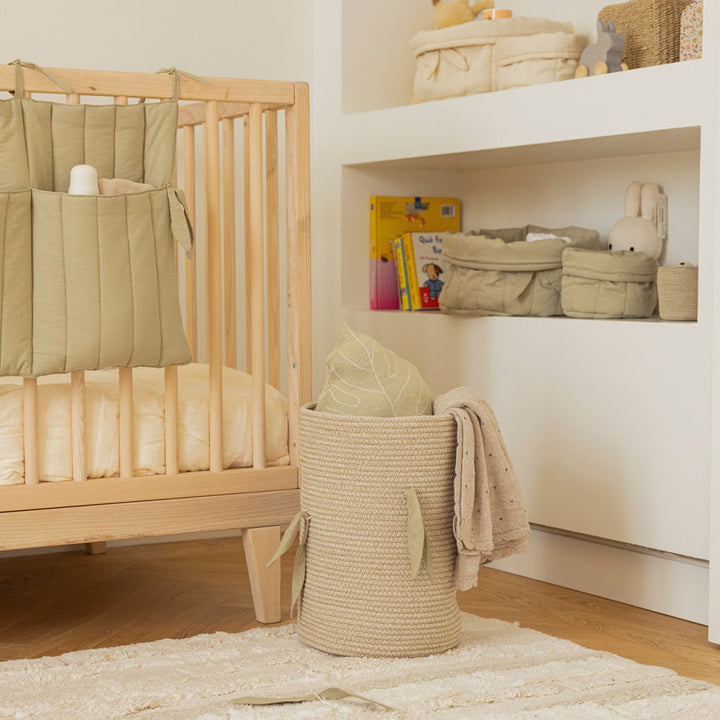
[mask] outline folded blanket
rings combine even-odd
[[[150,184],[137,182],[119,178],[101,178],[97,180],[99,189],[101,195],[113,195],[146,191],[155,188]]]
[[[433,405],[434,414],[451,414],[456,418],[458,445],[456,459],[454,502],[455,506],[454,529],[458,551],[455,575],[456,588],[466,590],[476,586],[479,565],[527,550],[529,525],[518,482],[493,411],[472,388],[460,387],[436,398]]]

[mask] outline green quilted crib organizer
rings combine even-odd
[[[122,366],[164,366],[188,363],[191,358],[182,323],[175,266],[174,237],[190,257],[194,238],[182,192],[172,186],[178,106],[177,100],[129,105],[70,105],[24,98],[21,64],[16,61],[16,97],[0,102],[0,375],[31,376]],[[154,185],[153,189],[118,195],[67,195],[71,167],[80,164],[94,165],[99,177],[124,179]],[[66,92],[73,92],[62,81],[52,78]]]

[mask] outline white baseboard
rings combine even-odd
[[[490,567],[595,595],[706,625],[708,624],[709,567],[707,561],[660,553],[632,546],[622,546],[556,532],[551,529],[533,527],[528,552],[493,563]]]

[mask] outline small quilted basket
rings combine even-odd
[[[408,657],[435,654],[455,647],[459,639],[459,615],[454,578],[456,543],[453,532],[455,460],[458,430],[452,416],[357,417],[315,412],[312,404],[301,409],[300,429],[301,513],[284,537],[279,553],[289,546],[297,530],[300,536],[292,594],[298,601],[298,634],[303,641],[317,649],[340,655],[387,657]]]
[[[690,264],[683,264],[676,266],[660,267],[658,271],[657,284],[660,317],[664,320],[677,321],[692,321],[697,320],[698,308],[698,267]]]
[[[702,58],[703,32],[703,0],[697,0],[688,5],[683,13],[681,23],[680,46],[680,60],[683,61]]]

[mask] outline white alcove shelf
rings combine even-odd
[[[607,595],[696,620],[708,621],[708,582],[716,589],[710,603],[711,636],[720,639],[720,572],[707,573],[709,557],[720,563],[720,483],[715,482],[720,455],[712,449],[720,408],[713,396],[713,353],[720,352],[715,324],[718,147],[716,42],[720,8],[706,2],[705,58],[627,72],[418,104],[412,104],[413,59],[407,44],[415,32],[432,27],[431,0],[370,0],[365,2],[320,0],[316,28],[326,35],[318,60],[318,131],[326,257],[335,273],[326,282],[333,311],[329,326],[343,319],[415,362],[436,393],[458,385],[474,385],[494,408],[518,473],[532,523],[558,531],[553,558],[535,553],[508,569],[598,593],[598,586],[583,581],[572,565],[593,554],[576,550],[585,540],[563,542],[563,533],[617,544],[635,558],[648,552],[664,569],[646,588],[642,569],[622,586],[607,577]],[[532,223],[554,228],[572,224],[599,230],[602,239],[623,212],[625,188],[633,180],[661,183],[669,199],[669,229],[663,265],[686,261],[701,267],[698,322],[576,320],[569,318],[465,317],[368,309],[369,198],[373,195],[454,196],[462,201],[462,229],[517,226]],[[593,36],[601,0],[573,3],[560,0],[508,0],[515,14],[573,21],[577,31]],[[698,570],[683,597],[673,590],[689,565]],[[328,346],[335,327],[327,328]]]

